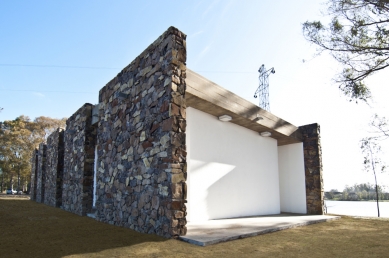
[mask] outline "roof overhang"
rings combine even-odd
[[[217,117],[227,115],[232,117],[231,122],[259,133],[267,131],[272,133],[270,137],[276,139],[278,146],[302,142],[302,137],[299,128],[248,101],[229,91],[200,75],[188,69],[187,68],[186,81],[186,92],[185,97],[187,107],[192,107],[199,110]],[[264,118],[259,120],[258,116]]]

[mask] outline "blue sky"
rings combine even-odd
[[[79,1],[17,1],[5,0],[0,2],[0,107],[5,108],[0,114],[0,121],[13,119],[22,114],[34,118],[41,115],[59,118],[68,117],[86,102],[97,104],[99,90],[170,26],[175,26],[187,35],[188,67],[233,92],[254,103],[258,104],[253,94],[258,86],[258,69],[263,63],[267,68],[274,67],[277,73],[270,75],[270,107],[272,113],[298,126],[318,122],[322,129],[322,135],[325,190],[334,188],[343,189],[344,185],[372,181],[372,175],[362,171],[362,158],[359,148],[359,140],[367,134],[367,123],[371,115],[376,112],[389,118],[386,101],[389,94],[386,85],[389,71],[384,71],[369,79],[375,101],[370,105],[349,103],[332,82],[333,75],[341,68],[326,54],[314,58],[315,47],[306,42],[302,35],[301,24],[307,20],[324,19],[320,12],[325,6],[318,0],[284,1],[257,0],[171,1],[89,0]],[[381,174],[382,184],[389,185],[389,177]]]

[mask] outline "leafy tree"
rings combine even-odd
[[[40,137],[46,141],[48,136],[52,133],[58,128],[65,128],[67,118],[57,119],[52,118],[43,116],[41,116],[34,119],[34,123],[36,124],[37,128],[36,132],[39,133]]]
[[[368,192],[365,190],[363,190],[359,193],[361,193],[361,199],[367,200],[368,198]]]
[[[348,193],[345,189],[342,193],[342,200],[348,200]]]
[[[21,116],[14,120],[1,123],[0,134],[0,165],[7,178],[9,181],[9,188],[13,188],[14,180],[15,176],[17,176],[18,182],[18,189],[20,186],[20,176],[28,175],[29,169],[29,158],[31,154],[29,150],[34,148],[38,142],[38,139],[33,139],[31,136],[31,132],[34,128],[33,124],[28,117]]]
[[[377,139],[367,137],[367,138],[362,139],[361,144],[362,153],[364,154],[364,162],[365,170],[369,172],[372,171],[374,175],[377,206],[378,217],[380,217],[379,204],[379,186],[378,188],[376,173],[379,171],[384,172],[386,168],[386,167],[382,161],[379,156],[381,152],[381,148],[379,144],[377,144]]]
[[[58,127],[64,127],[65,119],[60,120],[44,117],[37,118],[32,122],[29,117],[24,116],[20,116],[14,120],[0,122],[0,167],[9,183],[9,188],[13,188],[15,176],[17,180],[17,189],[20,190],[20,185],[26,185],[30,178],[31,163],[30,162],[33,151],[40,143],[45,141],[50,133]]]
[[[365,183],[361,184],[355,184],[354,186],[350,186],[346,185],[343,191],[348,193],[348,194],[346,199],[341,198],[343,199],[341,200],[352,200],[351,196],[355,199],[356,195],[358,198],[355,200],[371,200],[376,199],[376,186],[373,184],[368,183]],[[385,195],[383,186],[377,185],[378,193],[378,194],[381,200],[382,199],[386,198]],[[349,195],[352,194],[353,196]]]
[[[335,77],[335,82],[339,83],[339,87],[350,100],[360,100],[367,101],[371,96],[370,91],[364,80],[376,72],[389,67],[389,0],[329,0],[327,3],[328,8],[326,14],[331,17],[330,23],[325,26],[319,21],[305,22],[303,25],[303,32],[306,39],[318,47],[318,53],[327,51],[344,67],[342,72]]]
[[[330,199],[334,199],[336,193],[338,193],[338,190],[336,189],[331,189],[328,193],[328,198]]]

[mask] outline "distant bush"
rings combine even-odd
[[[333,189],[330,191],[325,193],[325,198],[329,200],[355,201],[363,201],[376,200],[375,185],[368,183],[363,184],[356,184],[353,186],[348,186],[346,185],[344,190],[340,193],[337,189]],[[389,193],[384,191],[384,186],[378,186],[378,192],[379,200],[389,200]]]

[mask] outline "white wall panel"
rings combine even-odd
[[[271,138],[261,137],[258,133],[229,122],[221,122],[215,117],[190,107],[187,110],[187,147],[188,177],[187,181],[188,187],[188,201],[187,205],[188,213],[187,217],[188,221],[199,221],[212,219],[271,214],[280,214],[280,207],[277,140]]]
[[[280,196],[281,212],[302,213],[307,213],[306,202],[305,175],[304,168],[303,143],[297,143],[278,147],[278,160],[280,187]]]

